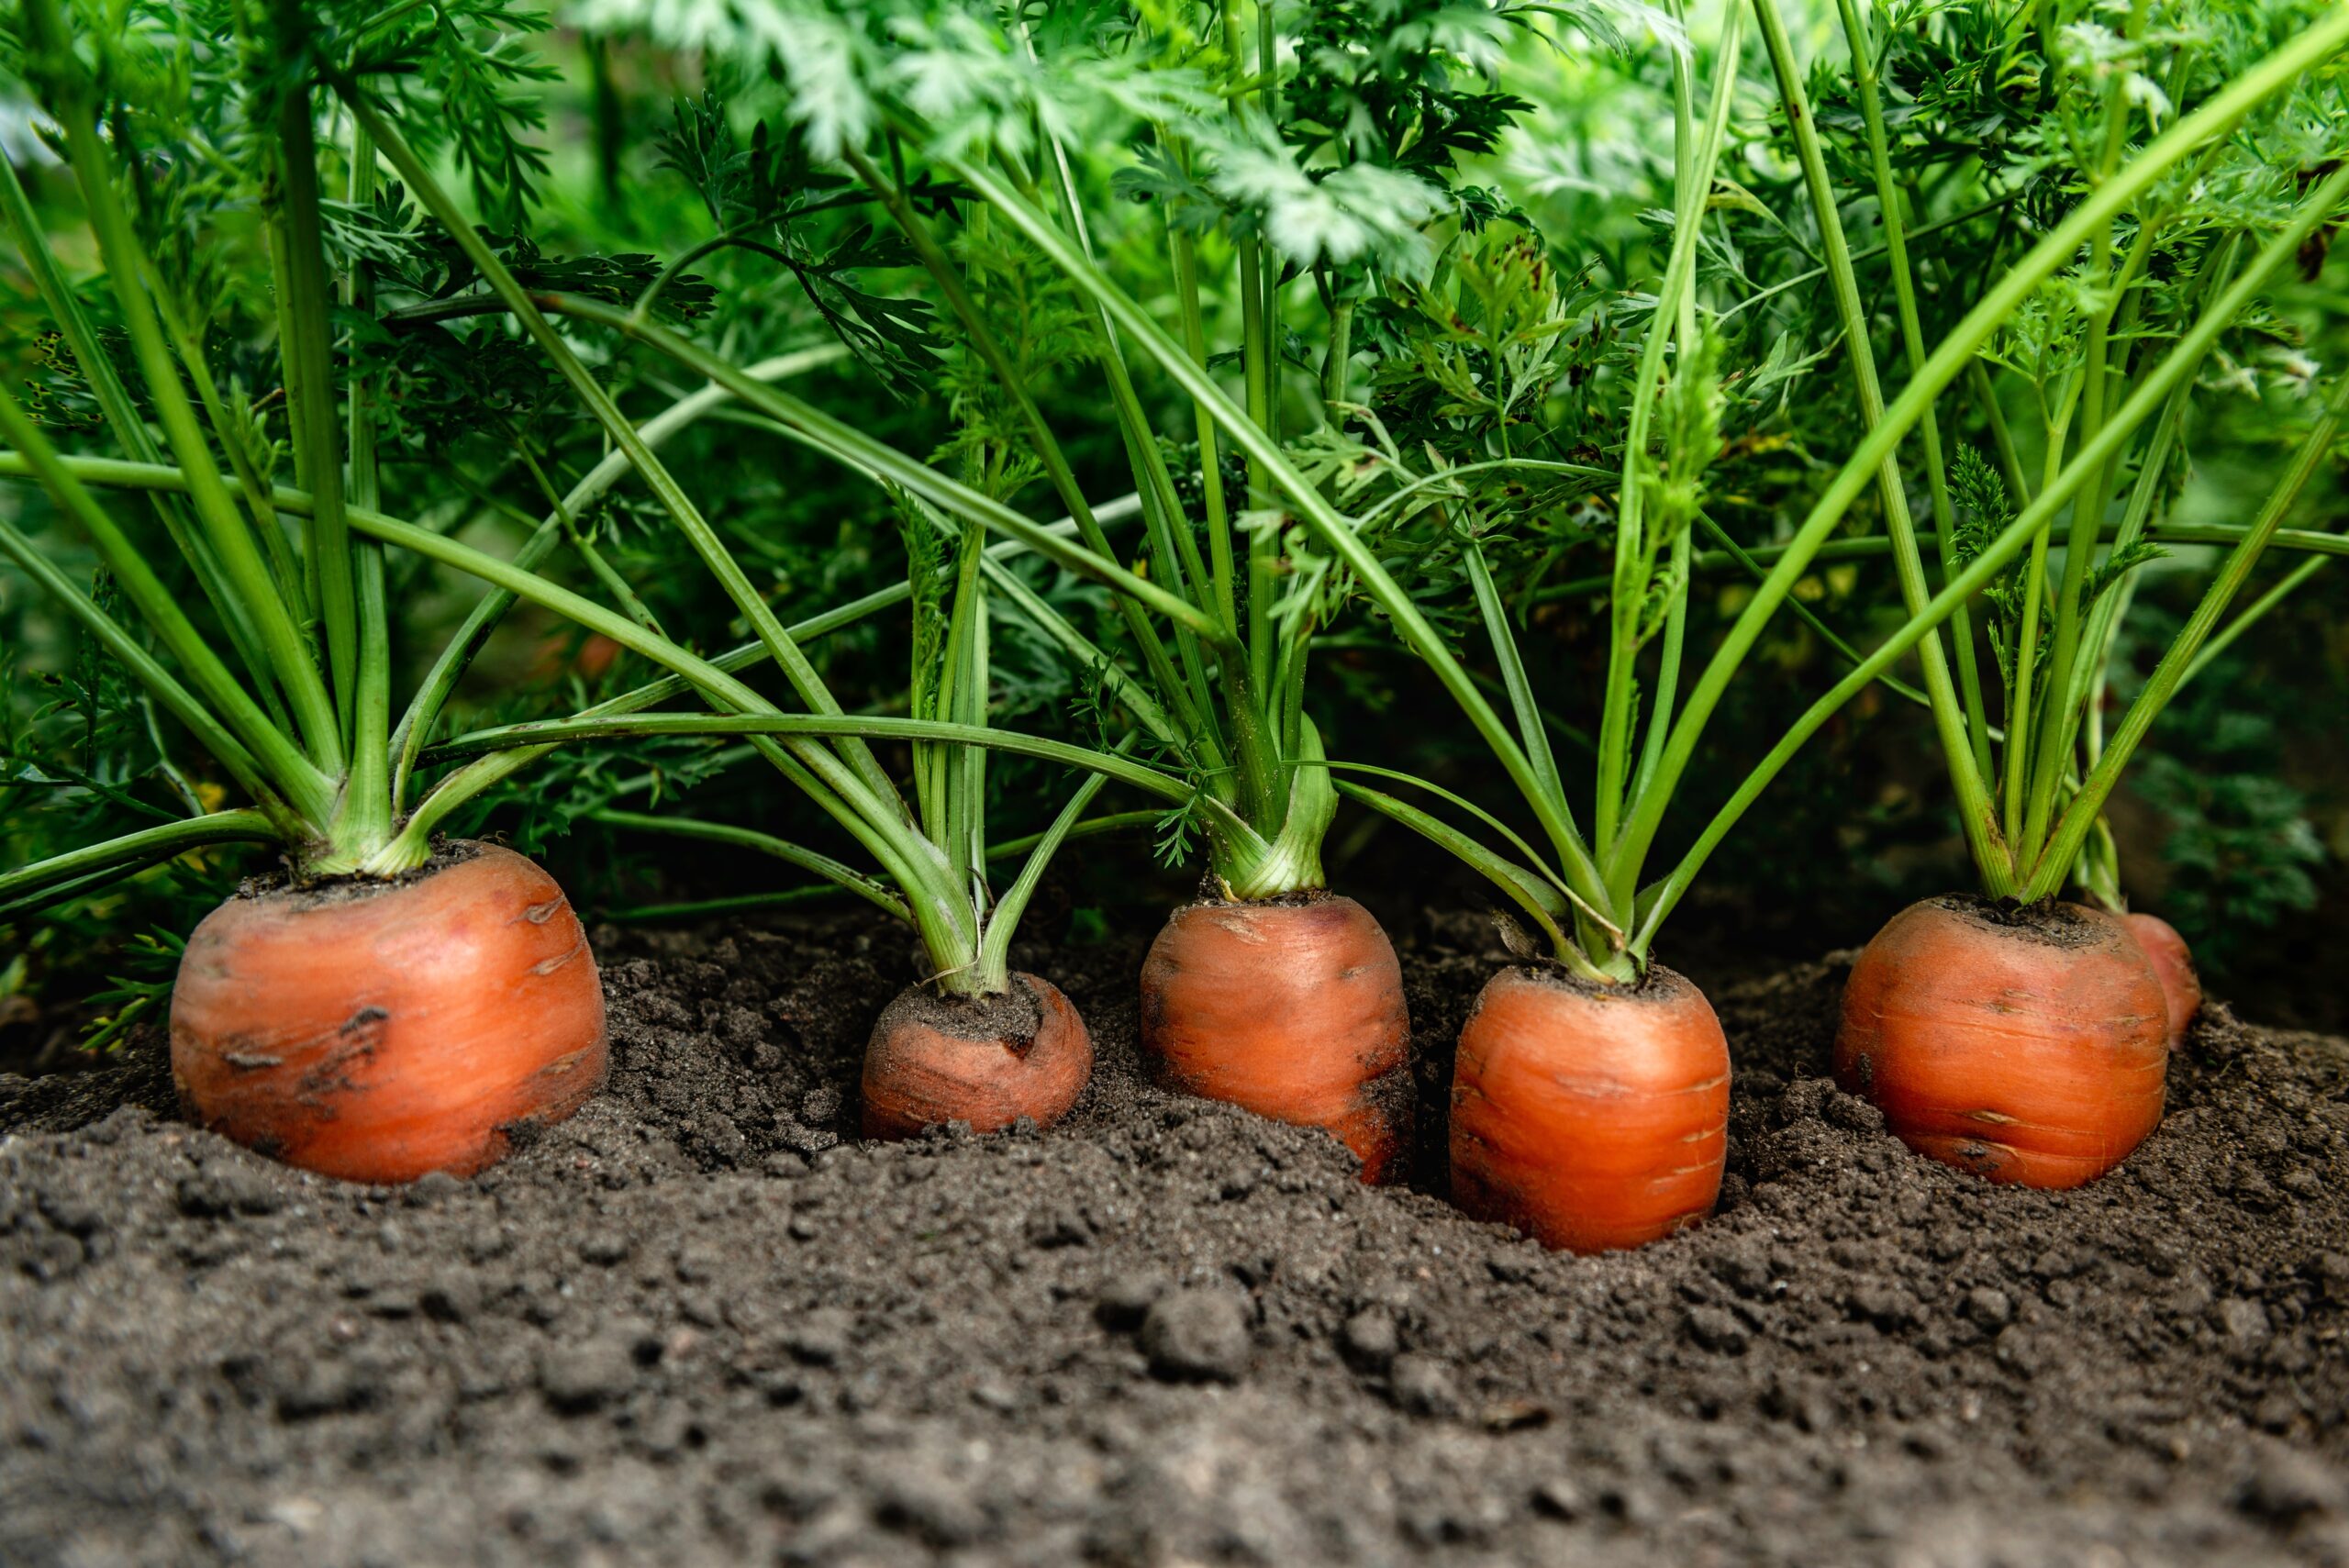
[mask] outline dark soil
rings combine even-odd
[[[852,917],[720,940],[600,933],[615,1037],[610,1089],[483,1178],[369,1191],[291,1173],[178,1121],[156,1039],[106,1071],[0,1084],[0,1563],[919,1563],[1886,1564],[1886,1568],[2348,1562],[2349,1043],[2252,1029],[2215,1006],[2175,1068],[2167,1125],[2113,1177],[2072,1195],[1998,1190],[1914,1157],[1824,1078],[1841,959],[1715,995],[1737,1060],[1729,1188],[1716,1221],[1636,1254],[1575,1260],[1463,1219],[1430,1192],[1364,1190],[1334,1141],[1148,1087],[1132,1059],[1138,944],[1016,952],[1085,1010],[1101,1057],[1095,1084],[1053,1133],[854,1145],[857,1062],[876,1013],[913,975],[903,938]],[[1440,1088],[1460,1016],[1497,962],[1475,921],[1431,919],[1405,947],[1423,1091]],[[1422,1184],[1444,1134],[1431,1091],[1420,1126]]]

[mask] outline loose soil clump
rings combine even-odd
[[[1413,1189],[1366,1189],[1330,1138],[1152,1088],[1135,1060],[1137,945],[1019,949],[1013,964],[1053,979],[1085,1014],[1099,1054],[1094,1082],[1058,1130],[857,1144],[856,1078],[875,1013],[914,976],[899,938],[853,916],[729,936],[596,933],[611,1000],[610,1088],[483,1177],[362,1189],[279,1168],[179,1120],[158,1038],[102,1071],[0,1084],[0,1560],[13,1563],[1338,1563],[1882,1564],[1888,1568],[2349,1562],[2349,1043],[2249,1027],[2214,1003],[2173,1064],[2165,1127],[2110,1178],[2069,1194],[1997,1188],[1912,1155],[1826,1076],[1846,954],[1714,995],[1735,1058],[1729,1173],[1717,1218],[1640,1252],[1556,1256],[1441,1202],[1443,1088],[1462,1014],[1501,957],[1435,917],[1404,948],[1421,1106]]]

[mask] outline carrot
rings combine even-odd
[[[1730,1071],[1727,1043],[1717,1018],[1701,992],[1683,977],[1657,964],[1638,985],[1598,985],[1557,970],[1505,969],[1488,981],[1459,1037],[1452,1098],[1450,1152],[1454,1202],[1474,1217],[1513,1224],[1549,1247],[1585,1252],[1635,1247],[1670,1234],[1709,1215],[1718,1196],[1725,1164]]]
[[[201,1124],[283,1162],[348,1181],[396,1184],[436,1171],[470,1175],[499,1160],[516,1126],[557,1121],[573,1113],[605,1077],[608,1042],[600,980],[583,929],[558,884],[533,862],[498,846],[459,841],[453,855],[406,878],[285,888],[233,898],[209,914],[188,940],[170,1008],[173,1079]]]
[[[2200,1009],[2203,990],[2188,945],[2176,929],[2161,917],[2144,913],[2131,913],[2122,919],[2146,954],[2164,992],[2167,1019],[2166,1043],[2173,1051],[2180,1047]]]
[[[1162,1083],[1180,1091],[1230,1102],[1271,1118],[1330,1130],[1361,1161],[1363,1181],[1384,1179],[1409,1140],[1413,1096],[1407,1059],[1409,1026],[1396,951],[1374,916],[1351,898],[1317,892],[1285,901],[1197,903],[1176,909],[1150,948],[1141,973],[1141,1036]]]
[[[1014,973],[1009,991],[987,996],[940,995],[921,984],[907,989],[884,1011],[868,1043],[862,1080],[863,1132],[870,1139],[911,1137],[929,1126],[962,1120],[979,1132],[996,1131],[1025,1117],[1042,1128],[1064,1117],[1089,1080],[1094,1061],[1090,1036],[1077,1010],[1055,986],[1034,975]]]
[[[575,639],[570,634],[556,632],[540,640],[528,675],[534,681],[549,681],[574,673],[592,683],[605,675],[624,651],[620,644],[600,632]]]
[[[2120,918],[2083,906],[2050,901],[2019,909],[1969,895],[1927,899],[1897,915],[1862,953],[1847,984],[1833,1058],[1838,1081],[1881,1107],[1892,1130],[1920,1152],[1996,1181],[2056,1189],[2085,1184],[2125,1159],[2160,1122],[2165,1084],[2167,1008],[2151,962]]]

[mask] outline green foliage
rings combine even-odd
[[[1702,329],[1675,361],[1672,375],[1658,406],[1664,462],[1642,475],[1650,489],[1649,508],[1661,543],[1669,544],[1693,520],[1705,497],[1704,476],[1724,450],[1721,428],[1730,401],[1721,384],[1722,340],[1716,334]]]
[[[545,8],[507,0],[424,0],[418,4],[382,6],[372,0],[338,0],[321,10],[316,48],[324,61],[358,77],[387,83],[398,100],[403,125],[417,128],[422,150],[449,150],[467,172],[476,207],[505,226],[518,226],[538,198],[551,164],[540,141],[546,124],[543,104],[529,88],[560,80],[559,71],[538,55],[534,36],[548,28],[553,19]]]
[[[1389,429],[1405,441],[1430,440],[1460,456],[1497,455],[1508,450],[1508,429],[1543,421],[1562,381],[1589,373],[1601,347],[1590,313],[1597,299],[1579,278],[1562,278],[1540,236],[1521,221],[1501,220],[1456,236],[1425,284],[1404,285],[1364,307],[1364,334],[1382,352],[1372,384],[1375,406]]]
[[[2243,735],[2204,737],[2199,762],[2159,752],[2147,759],[2134,787],[2166,824],[2156,851],[2165,868],[2160,910],[2191,939],[2199,958],[2221,973],[2257,945],[2262,931],[2315,907],[2319,897],[2313,873],[2328,858],[2307,817],[2307,796],[2273,774],[2274,756],[2243,756]]]
[[[1957,448],[1951,462],[1948,483],[1957,525],[1954,559],[1960,567],[1971,565],[2015,517],[2003,480],[1979,449],[1967,443]],[[2000,676],[2001,688],[2011,705],[2026,585],[2025,571],[2019,563],[1998,574],[1983,594],[1988,638]]]
[[[903,268],[914,261],[907,245],[863,222],[827,237],[814,216],[871,200],[850,178],[816,168],[799,126],[787,126],[779,136],[762,119],[746,145],[737,142],[725,97],[714,88],[673,106],[674,123],[655,142],[659,165],[678,174],[695,190],[726,242],[749,244],[787,268],[825,323],[893,394],[904,399],[918,395],[940,367],[934,310],[924,300],[871,293],[857,281],[867,271]],[[913,200],[934,206],[947,199],[952,189],[922,181],[912,190]]]
[[[25,628],[20,617],[11,628],[0,602],[0,693],[12,700],[0,703],[0,865],[26,864],[62,849],[164,823],[205,808],[220,785],[174,762],[162,750],[165,727],[116,660],[88,639],[76,639],[72,660],[58,671],[23,670],[9,635]],[[80,1046],[92,1052],[109,1051],[167,1000],[184,930],[232,889],[248,859],[230,851],[193,853],[129,882],[116,882],[94,900],[45,908],[21,919],[0,914],[0,932],[19,932],[2,995],[14,990],[50,992],[69,1002],[88,995]],[[104,607],[119,608],[119,594],[101,571],[92,595]]]
[[[643,345],[655,325],[735,365],[832,340],[850,355],[794,395],[1025,519],[1102,513],[1104,562],[1236,626],[1237,652],[1058,560],[994,557],[981,717],[1159,769],[1156,860],[1230,867],[1235,829],[1280,835],[1310,733],[1341,757],[1408,766],[1522,828],[1530,803],[1396,640],[1414,625],[1581,789],[1592,735],[1622,712],[1620,795],[1651,775],[1696,681],[1865,428],[1848,355],[1856,336],[1892,400],[1911,376],[1905,307],[1928,351],[2036,244],[2179,119],[2325,14],[2318,1],[2160,0],[2128,9],[1910,0],[1861,7],[1908,263],[1895,282],[1866,115],[1826,6],[1793,17],[1834,205],[1813,209],[1791,128],[1749,48],[1720,161],[1680,233],[1676,95],[1703,120],[1714,16],[1499,0],[1306,0],[1257,7],[953,0],[587,0],[562,10],[503,0],[295,6],[137,1],[71,8],[114,176],[168,317],[183,389],[255,536],[308,562],[313,522],[248,505],[245,483],[313,488],[286,353],[321,333],[338,418],[361,398],[384,511],[509,555],[613,448],[570,377],[484,272],[613,312],[554,328],[629,421],[655,417],[704,379]],[[629,475],[567,518],[537,571],[702,653],[896,584],[910,602],[806,648],[808,666],[845,712],[948,718],[957,574],[985,540],[974,521],[736,398],[661,450],[750,588],[722,591],[662,494]],[[1923,547],[1928,591],[1980,559],[2303,202],[2349,139],[2332,70],[2313,73],[2162,179],[2016,305],[1934,413],[1941,473],[1913,434],[1893,459],[1920,528],[1951,524],[1949,560]],[[2165,451],[2138,434],[2077,503],[2108,534],[2135,506],[2141,536],[2095,549],[2075,584],[2080,621],[2117,621],[2124,665],[2208,562],[2162,540],[2199,478],[2246,452],[2264,473],[2335,384],[2342,310],[2328,224],[2218,337]],[[0,837],[10,864],[223,805],[231,782],[171,717],[0,566]],[[2257,695],[2215,669],[2163,723],[2132,787],[2165,818],[2166,910],[2213,954],[2310,895],[2315,795],[2281,780],[2289,750],[2235,716]],[[1755,899],[1845,908],[1952,848],[1918,712],[1883,687],[1790,765],[1728,873]],[[663,810],[691,789],[696,817],[840,850],[841,823],[723,740],[633,738],[564,748],[446,818],[549,854],[607,806]],[[1693,753],[1713,802],[1906,610],[1882,550],[1805,569]],[[2054,517],[2043,573],[2019,558],[1976,596],[1961,656],[1984,666],[1985,723],[2036,737],[2053,704],[2082,704],[2052,754],[2077,777],[2125,711],[2054,673],[2070,507]],[[527,610],[479,637],[483,662],[427,732],[547,718],[627,693],[651,663]],[[117,940],[80,972],[115,1037],[154,1006],[161,946],[119,954],[123,932],[184,929],[184,903],[247,862],[207,850],[44,918],[110,922]],[[30,416],[70,454],[126,455],[48,306],[12,295],[0,304]],[[1036,210],[1258,421],[1279,462],[1242,453],[1180,380],[981,187],[995,178]],[[328,299],[314,321],[287,304],[280,112],[299,94],[312,111]],[[104,357],[150,431],[161,413],[92,259],[70,180],[27,169]],[[343,86],[382,107],[432,169],[459,169],[479,228],[451,232],[425,212],[426,177],[354,179]],[[477,590],[394,552],[387,662],[417,679]],[[149,506],[108,501],[206,639],[228,650],[237,628]],[[1068,788],[1057,766],[996,756],[980,772],[978,814],[1027,827]],[[565,871],[593,899],[665,873],[600,826]],[[42,502],[11,514],[113,613],[136,619]],[[1831,542],[1887,546],[1887,497],[1865,491]],[[1857,331],[1843,317],[1828,259],[1840,227],[1857,284]],[[1695,246],[1687,302],[1660,297],[1672,246]],[[787,711],[812,705],[765,663],[744,678]],[[600,167],[564,154],[548,126],[592,128]],[[1376,570],[1313,524],[1316,504],[1342,516]],[[1675,854],[1709,820],[1673,805],[1660,831]],[[581,48],[625,63],[590,97]],[[326,665],[322,611],[301,604],[298,634]],[[953,749],[876,747],[885,769]],[[1531,695],[1515,706],[1496,623]]]
[[[2254,954],[2266,931],[2317,904],[2316,873],[2328,858],[2311,817],[2313,803],[2306,791],[2280,776],[2292,714],[2290,700],[2264,689],[2254,663],[2231,653],[2215,662],[2162,717],[2165,749],[2149,756],[2132,780],[2132,791],[2159,819],[2151,846],[2160,861],[2158,911],[2187,936],[2199,962],[2218,974]],[[2116,651],[2117,686],[2124,696],[2139,690],[2145,669],[2176,629],[2177,616],[2155,604],[2139,614],[2137,628]]]
[[[71,660],[57,671],[21,670],[16,649],[0,645],[0,690],[38,695],[28,710],[14,702],[0,709],[0,842],[34,860],[41,846],[112,836],[202,809],[197,784],[165,754],[153,706],[116,659],[92,638],[76,637]],[[102,609],[119,614],[122,600],[111,574],[101,569],[95,575],[91,596]]]
[[[153,930],[136,935],[125,945],[122,960],[128,972],[110,976],[107,984],[89,996],[92,1016],[82,1040],[83,1050],[95,1054],[117,1049],[133,1027],[167,1008],[179,963],[185,951],[185,938],[168,931]]]
[[[945,660],[948,625],[949,541],[940,528],[936,515],[916,498],[901,491],[893,491],[898,530],[906,547],[907,580],[913,592],[910,606],[909,712],[918,718],[940,718],[936,699]]]

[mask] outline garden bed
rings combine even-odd
[[[2214,1005],[2173,1070],[2166,1125],[2114,1176],[2070,1195],[1995,1189],[1914,1157],[1823,1078],[1842,962],[1834,958],[1716,995],[1737,1059],[1730,1174],[1718,1219],[1635,1255],[1553,1257],[1419,1191],[1365,1191],[1333,1141],[1148,1087],[1135,1066],[1133,944],[1020,951],[1015,962],[1058,980],[1093,1025],[1100,1068],[1071,1121],[1048,1135],[856,1143],[855,1069],[866,1029],[913,962],[897,929],[849,917],[716,938],[599,931],[611,1006],[614,1074],[607,1093],[482,1179],[369,1191],[293,1173],[178,1121],[158,1039],[100,1072],[0,1084],[0,1561],[10,1562],[1382,1562],[2012,1564],[2348,1562],[2349,1043],[2253,1028]],[[1405,946],[1423,1094],[1442,1083],[1463,1006],[1493,962],[1475,921],[1430,918]],[[1438,1168],[1440,1095],[1423,1106],[1419,1185]]]

